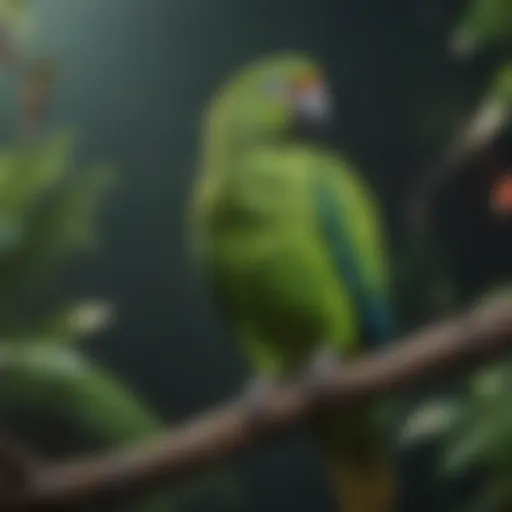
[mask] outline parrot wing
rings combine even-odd
[[[324,174],[318,173],[314,189],[314,210],[325,245],[333,260],[337,275],[348,286],[362,319],[364,332],[369,344],[379,344],[388,340],[393,334],[393,319],[385,287],[386,278],[383,257],[380,241],[381,235],[377,220],[371,200],[363,187],[344,169],[334,183]]]

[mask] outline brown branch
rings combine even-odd
[[[151,488],[163,482],[175,483],[214,463],[256,447],[307,420],[319,408],[343,408],[386,393],[401,391],[419,383],[433,381],[499,356],[512,346],[512,297],[480,308],[432,327],[424,328],[381,354],[359,360],[326,377],[315,393],[306,393],[304,387],[297,383],[279,388],[263,407],[261,419],[257,426],[247,418],[247,408],[236,402],[221,407],[194,419],[189,423],[149,442],[117,452],[74,460],[64,461],[42,466],[26,483],[24,491],[15,496],[0,502],[0,510],[52,510],[128,495],[133,492]]]

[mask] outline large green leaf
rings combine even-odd
[[[102,201],[113,182],[113,172],[109,167],[99,166],[82,170],[74,170],[73,163],[75,137],[69,129],[51,135],[25,145],[9,148],[0,153],[0,282],[0,334],[13,335],[13,330],[27,331],[34,318],[34,304],[47,301],[45,297],[46,287],[64,263],[83,251],[94,249],[96,244],[95,230]]]

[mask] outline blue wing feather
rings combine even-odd
[[[319,182],[316,187],[315,204],[317,217],[327,246],[333,258],[337,270],[338,278],[348,287],[352,297],[361,315],[366,342],[370,347],[379,346],[392,338],[394,331],[394,324],[389,305],[385,299],[378,296],[376,292],[369,287],[363,276],[348,235],[348,231],[344,225],[343,220],[348,218],[343,211],[343,206],[339,199],[325,183]]]

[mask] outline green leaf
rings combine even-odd
[[[456,437],[452,436],[449,444],[445,451],[441,467],[441,473],[449,477],[458,477],[481,463],[490,440],[490,432],[484,429],[475,428],[464,434],[460,434]]]
[[[508,112],[508,117],[510,121],[512,106],[512,63],[503,66],[496,74],[491,85],[491,95],[503,104],[503,108]]]
[[[471,0],[467,9],[454,30],[454,37],[455,43],[464,41],[464,45],[477,49],[487,46],[510,42],[512,37],[512,8],[510,0]]]
[[[40,283],[41,278],[46,278],[64,260],[80,251],[93,247],[95,242],[94,229],[95,215],[104,191],[110,182],[110,169],[99,167],[86,172],[82,172],[68,179],[46,197],[25,219],[25,234],[22,246],[9,257],[0,262],[0,274],[5,275],[4,289],[8,283],[14,288],[19,285],[24,289],[31,284]]]
[[[433,440],[442,436],[454,428],[458,417],[463,413],[463,406],[457,402],[451,401],[438,400],[436,401],[431,401],[421,405],[409,414],[400,433],[400,441],[402,445],[413,445]]]
[[[58,312],[44,319],[42,323],[37,326],[35,334],[45,340],[51,340],[56,344],[70,344],[79,342],[101,330],[108,328],[114,322],[114,306],[107,301],[101,300],[81,300],[73,303],[63,308]]]
[[[34,142],[29,145],[13,149],[0,162],[0,214],[11,216],[22,215],[33,202],[55,186],[64,178],[70,168],[71,158],[74,148],[74,135],[69,131],[62,131],[45,140]]]
[[[102,199],[113,183],[113,172],[108,166],[98,166],[77,172],[72,172],[72,150],[74,146],[74,136],[71,131],[62,131],[57,134],[33,144],[27,148],[13,148],[0,154],[0,279],[2,283],[0,290],[0,331],[8,325],[25,322],[31,316],[21,314],[24,308],[31,308],[27,301],[36,301],[61,265],[80,252],[93,249],[96,245],[95,228]]]

